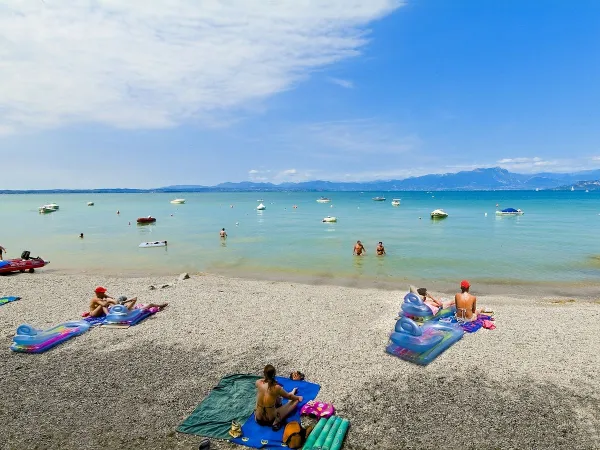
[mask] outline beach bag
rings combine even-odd
[[[312,431],[313,427],[311,426],[303,428],[298,421],[292,421],[287,423],[284,430],[282,441],[286,444],[288,448],[295,449],[300,449],[304,444],[307,438]]]
[[[323,418],[328,418],[335,414],[335,409],[333,405],[328,403],[311,400],[301,407],[300,413],[314,417],[318,419]]]

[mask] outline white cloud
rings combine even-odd
[[[157,128],[174,126],[182,122],[197,121],[211,125],[230,114],[269,96],[290,88],[313,70],[356,55],[367,42],[364,26],[401,6],[401,0],[316,0],[309,2],[290,0],[204,0],[200,2],[193,0],[72,0],[68,1],[0,0],[0,113],[1,133],[30,128],[52,128],[79,122],[99,123],[121,128]]]
[[[296,175],[298,173],[296,169],[289,169],[281,172],[281,175]]]
[[[332,83],[344,88],[349,89],[355,88],[354,87],[354,83],[350,80],[343,79],[331,77],[327,79]]]
[[[521,173],[532,173],[539,172],[543,170],[560,169],[555,171],[562,171],[563,166],[567,165],[567,161],[551,160],[545,160],[539,157],[519,157],[515,158],[504,158],[497,161],[497,165],[510,171]]]
[[[248,174],[251,175],[258,174],[259,172],[258,170],[252,169],[248,171]]]
[[[323,157],[337,157],[341,154],[361,158],[366,155],[376,154],[380,155],[405,153],[418,149],[421,144],[421,139],[415,134],[403,134],[399,131],[401,127],[397,124],[373,119],[358,119],[310,124],[297,132],[310,143],[323,150],[314,156]]]

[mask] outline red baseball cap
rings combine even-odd
[[[95,288],[95,292],[98,293],[104,293],[108,290],[107,289],[101,286],[99,286]]]
[[[460,284],[461,288],[466,289],[470,288],[470,283],[466,280],[462,280]]]

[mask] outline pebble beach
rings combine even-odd
[[[424,448],[538,448],[600,449],[600,300],[596,297],[481,294],[473,287],[479,305],[494,310],[497,328],[469,334],[426,367],[412,365],[383,351],[408,286],[384,289],[304,284],[293,282],[242,279],[198,273],[183,281],[173,276],[132,277],[46,272],[0,276],[0,295],[19,295],[23,299],[0,307],[0,415],[0,449],[107,449],[195,449],[202,438],[174,431],[225,374],[237,373],[261,374],[265,364],[272,363],[283,377],[293,370],[302,370],[309,381],[322,385],[318,399],[333,403],[339,415],[350,420],[351,426],[344,446],[346,450]],[[112,296],[138,296],[140,303],[169,302],[169,307],[138,325],[127,329],[95,328],[42,354],[17,354],[8,350],[17,327],[24,322],[42,329],[82,316],[97,285],[104,285]],[[236,446],[226,441],[212,440],[211,449],[232,449]],[[454,292],[435,292],[431,294],[450,297]]]

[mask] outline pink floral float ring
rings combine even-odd
[[[300,411],[301,414],[312,416],[316,418],[327,418],[335,414],[335,409],[333,405],[326,403],[312,400],[303,405]]]

